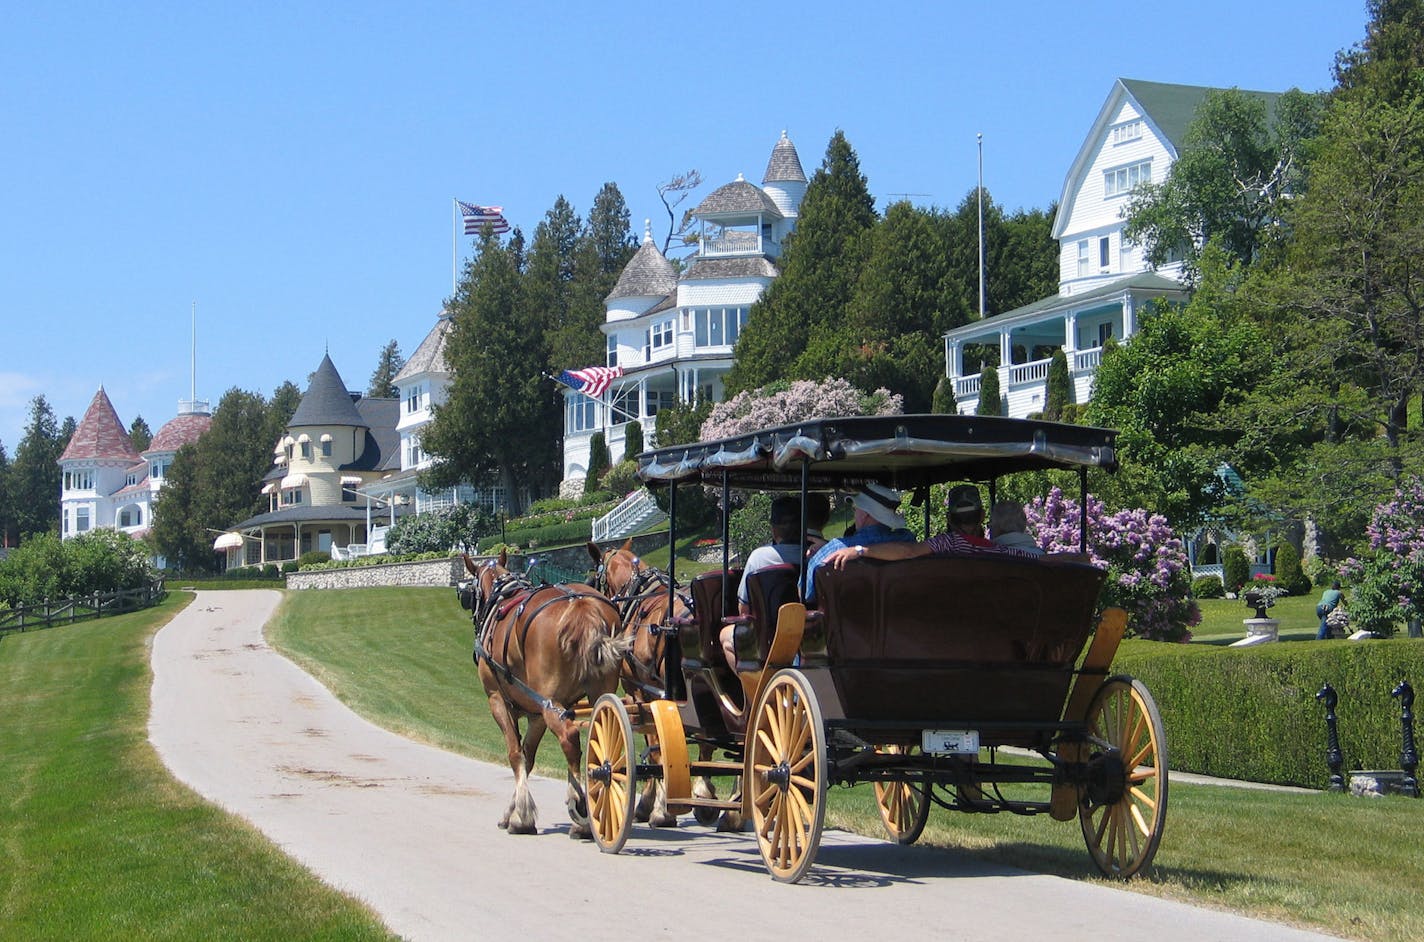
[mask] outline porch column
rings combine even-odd
[[[1065,316],[1065,340],[1064,347],[1065,355],[1069,355],[1069,365],[1072,366],[1072,354],[1076,352],[1077,322],[1077,311],[1068,311]]]
[[[1012,364],[1012,330],[1005,330],[1000,332],[1000,366],[1007,367]]]
[[[946,337],[945,342],[946,376],[953,379],[963,376],[962,355],[963,343],[959,340],[951,340]]]
[[[1136,333],[1136,323],[1134,297],[1130,294],[1126,294],[1123,299],[1122,306],[1123,334],[1123,340],[1127,340]]]

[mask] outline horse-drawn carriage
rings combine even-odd
[[[906,845],[919,838],[933,804],[952,810],[1078,817],[1091,857],[1105,874],[1127,878],[1149,864],[1161,838],[1167,802],[1166,742],[1156,705],[1140,681],[1106,674],[1126,624],[1121,610],[1096,611],[1104,575],[1085,555],[929,557],[897,562],[860,560],[816,571],[816,609],[807,610],[797,567],[772,567],[748,579],[751,615],[739,617],[735,598],[742,572],[730,563],[724,512],[722,567],[679,586],[675,571],[657,575],[651,588],[628,585],[651,579],[627,549],[605,552],[600,577],[623,608],[624,696],[605,691],[587,709],[587,739],[581,767],[589,830],[602,850],[617,853],[631,836],[640,784],[656,783],[672,816],[691,810],[705,823],[726,812],[750,819],[768,872],[779,881],[798,882],[813,865],[820,842],[828,787],[871,782],[888,834]],[[810,492],[843,492],[874,482],[910,493],[925,507],[926,529],[936,528],[927,493],[932,484],[962,480],[988,485],[992,501],[996,479],[1016,472],[1075,468],[1085,493],[1089,468],[1116,469],[1113,431],[1003,418],[915,415],[815,420],[719,440],[646,452],[638,458],[641,479],[669,492],[670,546],[678,539],[678,494],[689,487],[720,489],[724,509],[734,488],[799,492],[804,513]],[[718,635],[732,623],[737,664],[728,665]],[[724,798],[706,785],[726,781]]]

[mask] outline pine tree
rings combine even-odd
[[[644,437],[641,423],[634,421],[627,424],[625,428],[624,452],[623,461],[631,460],[644,450]],[[1,457],[4,452],[0,452]]]
[[[30,418],[10,469],[10,481],[15,530],[21,538],[34,534],[58,531],[61,476],[58,460],[67,444],[69,436],[62,437],[53,412],[45,397],[41,394],[31,401]]]
[[[954,393],[954,381],[947,376],[942,376],[936,384],[932,399],[931,409],[932,413],[954,415],[958,413],[957,404]]]
[[[224,394],[214,412],[210,428],[196,443],[197,470],[192,522],[188,525],[228,529],[267,508],[260,492],[263,477],[271,467],[275,438],[271,433],[273,419],[268,404],[260,394],[232,388]]]
[[[147,449],[152,441],[152,431],[144,419],[140,416],[136,416],[131,425],[128,432],[130,441],[136,451],[141,453]]]
[[[379,355],[377,366],[370,379],[367,395],[374,398],[394,398],[400,395],[394,383],[394,378],[405,364],[405,358],[401,355],[397,340],[391,339],[382,349]]]
[[[598,490],[601,478],[611,465],[611,457],[604,433],[599,431],[593,434],[590,439],[590,453],[588,465],[585,477],[585,493]]]
[[[180,447],[165,476],[164,485],[157,495],[154,505],[152,535],[154,543],[170,568],[184,572],[211,571],[217,562],[200,497],[200,480],[202,476],[197,446],[190,443]],[[242,521],[234,520],[213,527],[220,530]]]
[[[10,463],[2,442],[0,445],[0,547],[8,547],[13,545],[14,534],[14,509],[10,494]]]

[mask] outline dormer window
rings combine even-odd
[[[1111,198],[1126,195],[1140,185],[1152,183],[1151,160],[1107,170],[1104,173],[1104,198]]]
[[[405,410],[407,414],[411,414],[420,411],[422,407],[422,388],[418,385],[412,386],[407,394],[405,402]]]
[[[1114,145],[1119,145],[1141,139],[1143,132],[1143,121],[1139,119],[1120,124],[1111,129],[1109,140]]]

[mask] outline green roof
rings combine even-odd
[[[1199,86],[1178,85],[1123,78],[1119,80],[1146,114],[1166,136],[1179,154],[1182,149],[1186,132],[1196,115],[1197,110],[1208,92],[1225,90]],[[1277,101],[1282,93],[1236,89],[1243,94],[1263,100],[1266,104],[1268,121],[1273,118]]]

